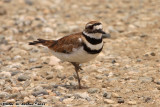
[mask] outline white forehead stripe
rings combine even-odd
[[[91,24],[87,24],[87,27],[93,25]]]
[[[102,29],[102,25],[97,25],[93,27],[95,28],[93,29]]]

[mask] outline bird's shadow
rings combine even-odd
[[[74,90],[80,90],[78,86],[72,85],[55,85],[53,86],[54,88],[63,87],[67,89]],[[90,87],[85,86],[81,86],[81,89],[89,89]]]

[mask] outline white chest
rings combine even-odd
[[[72,53],[69,54],[61,53],[53,51],[52,50],[53,55],[60,59],[64,61],[72,62],[83,63],[87,62],[95,58],[98,54],[88,54],[85,50],[84,52],[83,47],[80,47],[80,48],[76,50]]]

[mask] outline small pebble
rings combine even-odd
[[[14,93],[10,95],[9,98],[16,98],[21,95],[20,94],[20,93]]]
[[[53,33],[53,29],[48,27],[44,28],[41,30],[46,33]]]
[[[34,66],[28,69],[31,70],[38,68],[40,68],[44,67],[40,65],[38,66]]]
[[[6,92],[0,92],[0,99],[2,99],[8,96],[10,94]]]
[[[83,98],[84,99],[89,98],[89,94],[86,92],[82,92],[84,93],[77,93],[74,95],[78,97],[76,98]]]
[[[115,64],[116,62],[116,60],[112,60],[112,64]]]
[[[69,76],[68,79],[70,80],[74,80],[74,77],[73,76]]]
[[[20,91],[22,97],[25,98],[23,97],[28,96],[28,92],[24,91]]]
[[[60,98],[59,101],[61,102],[66,98]]]
[[[6,84],[4,87],[4,91],[8,92],[12,91],[12,87],[11,86]]]
[[[5,80],[0,80],[0,86],[6,85],[5,84]]]
[[[120,98],[119,97],[117,102],[120,103],[124,103],[124,99]]]
[[[24,97],[24,103],[25,103],[29,102],[30,98],[28,97]]]
[[[73,100],[73,98],[67,98],[62,101],[66,104],[71,104]]]
[[[5,101],[8,103],[15,103],[15,99],[10,99]]]
[[[115,102],[113,100],[109,99],[104,99],[104,103],[110,104],[114,104]]]
[[[0,35],[0,44],[8,45],[6,44],[8,44],[7,40],[6,40],[4,35]]]
[[[18,74],[19,73],[21,72],[19,71],[9,71],[11,72],[11,76],[14,76]]]
[[[153,52],[151,52],[150,54],[151,56],[155,56],[157,55]]]
[[[45,90],[44,89],[42,90],[36,91],[32,93],[33,96],[37,96],[41,94],[44,95],[49,95],[49,93]]]
[[[121,97],[118,95],[120,94],[115,93],[112,93],[112,97],[117,98]]]
[[[13,48],[11,49],[12,53],[12,54],[17,55],[22,55],[20,56],[26,55],[29,53],[25,50],[18,48]]]
[[[90,88],[89,90],[88,88],[88,93],[92,94],[95,93],[99,92],[99,89],[97,88]]]
[[[43,103],[47,103],[49,99],[42,99],[41,102]]]
[[[11,77],[11,73],[9,72],[2,71],[1,73],[0,71],[0,78],[10,78]]]
[[[75,81],[71,81],[68,83],[72,86],[77,86],[79,84]]]
[[[25,81],[30,78],[26,75],[21,75],[18,77],[18,81]]]
[[[13,59],[15,60],[23,58],[19,55],[15,56]]]
[[[160,81],[157,81],[156,84],[159,85],[160,85]]]
[[[6,3],[8,3],[12,1],[13,0],[2,0]]]
[[[0,7],[0,16],[5,15],[6,15],[7,12],[4,8]]]
[[[113,95],[109,92],[105,92],[103,95],[103,97],[107,99],[111,99],[111,95]]]
[[[128,101],[128,104],[131,105],[136,105],[138,103],[135,101]]]
[[[147,34],[143,34],[139,36],[143,38],[145,37],[149,37],[148,36]]]
[[[103,79],[103,76],[101,75],[96,75],[95,78],[98,79]]]
[[[137,59],[137,62],[141,62],[143,60],[141,59]]]
[[[151,77],[140,77],[139,79],[140,81],[145,83],[148,82],[152,82],[153,80],[153,78]]]
[[[33,0],[25,0],[25,3],[28,5],[33,5]]]
[[[59,91],[55,91],[56,96],[61,96],[62,95]]]
[[[38,85],[38,86],[35,87],[34,90],[35,91],[43,90],[43,87]]]
[[[29,63],[32,63],[37,61],[37,58],[30,58],[29,61]]]
[[[81,98],[82,97],[78,94],[74,94],[74,98],[77,99]]]
[[[147,103],[151,101],[152,99],[150,97],[146,97],[148,98],[145,98],[145,102],[147,102]]]
[[[48,80],[52,79],[54,77],[51,75],[49,75],[45,78]]]
[[[160,90],[160,87],[157,87],[158,90]]]
[[[58,57],[52,56],[51,55],[49,65],[59,65],[60,59],[56,58]]]

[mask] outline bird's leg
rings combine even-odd
[[[79,70],[83,70],[82,69],[79,65],[78,63],[72,62],[70,62],[74,65],[77,76],[79,87],[79,89],[81,89],[80,78],[79,77],[79,73],[78,75]]]

